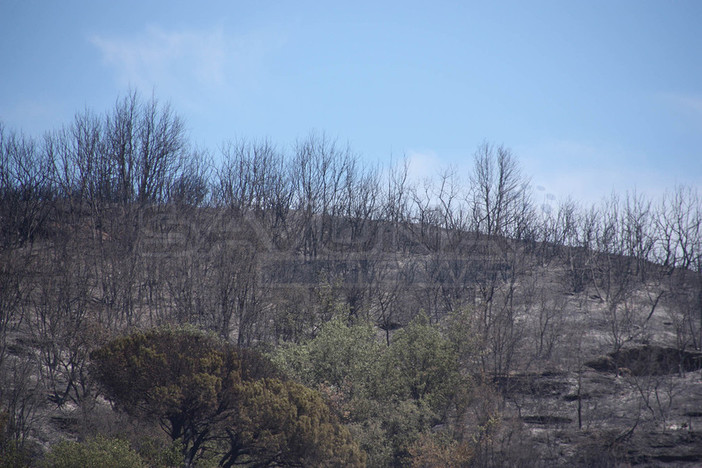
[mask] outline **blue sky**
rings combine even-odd
[[[591,0],[587,1],[396,2],[140,1],[74,1],[0,0],[0,118],[6,126],[35,136],[69,122],[75,113],[87,108],[103,112],[131,87],[169,103],[186,120],[193,143],[215,150],[226,139],[267,137],[284,148],[315,130],[346,142],[370,164],[408,156],[415,176],[429,176],[448,164],[465,174],[477,146],[485,140],[510,147],[542,193],[593,202],[613,190],[635,190],[656,196],[677,183],[702,186],[702,1]]]

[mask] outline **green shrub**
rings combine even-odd
[[[321,392],[342,421],[346,423],[354,438],[367,454],[369,466],[403,466],[409,463],[411,449],[422,434],[428,434],[437,424],[450,425],[468,404],[471,381],[461,374],[456,346],[441,334],[437,326],[431,325],[424,314],[419,314],[411,323],[396,332],[389,346],[379,341],[373,325],[365,322],[350,323],[342,317],[337,317],[322,325],[316,337],[302,344],[288,344],[280,347],[271,354],[273,362],[292,377]],[[416,449],[417,453],[424,453],[435,447],[427,445]]]
[[[318,392],[283,378],[270,361],[252,350],[240,349],[193,329],[187,328],[162,328],[133,334],[114,340],[92,353],[93,373],[109,398],[132,414],[158,421],[172,441],[179,443],[184,464],[190,465],[217,454],[222,465],[273,466],[365,466],[365,456]]]
[[[142,458],[150,467],[157,468],[163,468],[180,467],[183,461],[182,454],[182,444],[180,440],[167,443],[153,438],[147,437],[142,440],[138,447],[138,452]]]
[[[109,439],[100,436],[85,442],[63,441],[53,447],[45,459],[45,468],[83,468],[90,467],[113,468],[137,468],[146,466],[139,454],[130,447],[128,442],[118,439]]]

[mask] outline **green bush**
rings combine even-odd
[[[63,441],[53,447],[45,459],[45,468],[83,468],[90,467],[113,468],[138,468],[147,466],[138,453],[131,448],[128,442],[118,439],[109,439],[100,436],[85,442]]]
[[[289,375],[307,385],[321,391],[330,406],[345,423],[363,450],[367,453],[369,466],[397,466],[409,463],[410,449],[421,434],[430,433],[434,426],[450,424],[467,404],[471,381],[461,374],[456,346],[441,334],[440,330],[429,322],[425,315],[420,314],[408,325],[395,333],[389,347],[379,340],[372,324],[361,322],[349,324],[344,318],[336,317],[323,325],[314,339],[302,344],[288,344],[275,350],[270,358]]]
[[[318,392],[283,378],[270,361],[254,351],[237,348],[214,337],[189,328],[164,328],[136,333],[114,340],[92,353],[93,373],[109,398],[133,415],[158,421],[172,441],[179,443],[183,462],[189,465],[217,455],[221,465],[276,466],[365,466],[365,456]]]
[[[181,467],[183,462],[182,451],[183,449],[181,440],[167,442],[150,437],[143,437],[136,443],[135,447],[141,457],[147,465],[153,468],[162,468]]]

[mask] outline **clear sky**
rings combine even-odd
[[[0,118],[6,126],[35,136],[69,122],[75,113],[88,108],[102,113],[131,87],[169,103],[186,120],[193,143],[215,150],[225,139],[266,137],[285,148],[314,130],[338,138],[370,162],[409,157],[414,175],[431,175],[441,166],[452,165],[465,172],[479,143],[487,141],[511,147],[541,193],[590,201],[616,190],[636,190],[655,196],[678,182],[702,188],[702,1],[593,0],[448,2],[315,1],[148,1],[0,0]]]

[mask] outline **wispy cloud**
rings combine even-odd
[[[99,50],[104,64],[114,71],[116,80],[121,88],[131,86],[146,91],[154,89],[161,95],[189,102],[192,107],[200,107],[202,102],[219,103],[259,85],[265,59],[270,51],[281,46],[283,40],[281,36],[269,31],[256,31],[233,35],[229,34],[220,26],[202,30],[170,30],[152,26],[135,35],[112,36],[94,35],[88,39]]]
[[[97,35],[90,38],[90,42],[98,48],[106,65],[114,69],[121,85],[127,84],[145,88],[153,86],[165,81],[171,81],[177,78],[193,80],[203,86],[222,86],[225,82],[225,68],[230,45],[219,27],[208,31],[168,31],[155,27],[150,27],[143,33],[133,37],[106,37]]]

